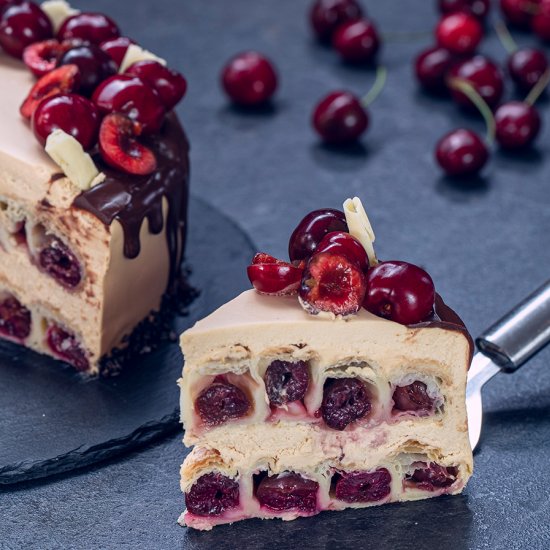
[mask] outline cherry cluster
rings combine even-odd
[[[81,12],[67,18],[55,34],[51,22],[45,12],[33,2],[24,0],[0,0],[0,45],[7,54],[21,59],[38,79],[20,108],[21,115],[29,120],[36,137],[43,146],[51,132],[59,129],[74,137],[86,151],[99,152],[104,162],[117,170],[136,175],[148,175],[156,169],[157,161],[154,151],[141,141],[140,137],[160,133],[166,115],[184,96],[188,84],[182,75],[153,59],[137,61],[119,73],[119,69],[129,46],[135,42],[122,35],[116,23],[103,13]]]

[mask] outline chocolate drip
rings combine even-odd
[[[189,165],[189,145],[184,132],[175,114],[169,114],[161,133],[144,139],[143,143],[153,150],[156,156],[158,165],[156,171],[147,176],[139,176],[124,174],[106,166],[98,155],[94,157],[97,167],[107,175],[105,180],[76,197],[73,206],[88,211],[108,226],[116,219],[122,226],[124,237],[124,255],[128,258],[136,258],[140,252],[140,228],[147,218],[150,233],[157,234],[161,232],[165,223],[162,209],[163,197],[168,201],[168,210],[166,222],[166,234],[170,260],[170,281],[173,281],[178,269],[185,242],[187,213]]]

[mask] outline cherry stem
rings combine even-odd
[[[384,87],[386,81],[387,73],[386,68],[382,66],[378,66],[376,71],[376,75],[375,80],[371,88],[366,95],[362,98],[361,102],[366,109],[378,96]]]
[[[541,76],[535,85],[530,91],[525,100],[525,102],[531,106],[533,106],[550,82],[550,68],[548,68]]]
[[[493,144],[495,139],[496,127],[494,116],[490,108],[486,102],[469,81],[458,78],[454,78],[449,81],[451,87],[460,91],[465,94],[468,98],[476,107],[484,119],[486,126],[486,140],[489,145]]]
[[[508,53],[512,54],[519,48],[517,43],[510,32],[506,24],[501,20],[500,20],[495,23],[495,30],[501,44]]]

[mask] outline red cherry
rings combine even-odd
[[[153,88],[157,92],[167,111],[173,109],[176,105],[184,96],[187,88],[187,83],[184,77],[179,73],[155,61],[149,60],[143,60],[132,64],[124,73],[138,77]]]
[[[188,512],[197,516],[218,516],[227,510],[235,509],[239,504],[239,486],[238,482],[217,472],[212,472],[203,475],[196,481],[185,495],[185,501]]]
[[[159,131],[164,119],[165,109],[157,93],[147,84],[137,77],[129,75],[122,75],[118,74],[111,77],[101,83],[93,93],[92,100],[103,114],[115,112],[121,112],[140,123],[143,133],[154,133]]]
[[[486,18],[490,10],[490,0],[439,0],[438,3],[439,9],[442,14],[446,14],[460,12],[465,12],[475,16],[482,20]]]
[[[426,384],[417,380],[410,384],[403,386],[399,386],[395,387],[392,398],[394,402],[393,410],[405,412],[414,412],[433,411],[434,401],[428,394]]]
[[[14,57],[20,58],[25,48],[30,44],[48,39],[52,37],[53,31],[51,23],[47,15],[43,12],[41,8],[32,2],[24,1],[8,5],[1,15],[0,24],[0,45],[5,52]]]
[[[316,0],[313,4],[310,13],[310,22],[314,32],[319,40],[323,42],[330,42],[333,34],[337,27],[346,22],[359,19],[364,13],[359,4],[354,0]]]
[[[525,28],[529,28],[533,16],[540,1],[541,0],[500,0],[500,7],[503,14],[509,23],[518,27]]]
[[[547,70],[549,65],[548,60],[544,52],[539,49],[524,47],[516,50],[509,56],[507,64],[510,75],[517,86],[520,90],[525,93],[529,92]]]
[[[278,360],[274,360],[269,365],[264,376],[265,388],[271,406],[279,406],[296,401],[300,401],[304,398],[308,388],[310,375],[308,363],[304,361],[299,361],[293,362]]]
[[[247,271],[248,276],[251,283],[257,291],[263,294],[274,295],[288,295],[295,294],[298,290],[303,272],[303,267],[294,265],[277,259],[264,253],[259,253],[254,256],[251,265],[248,266]]]
[[[312,123],[314,128],[323,140],[330,145],[346,145],[354,142],[368,129],[369,119],[366,109],[362,106],[361,101],[355,96],[349,92],[343,91],[337,91],[331,93],[326,96],[316,105],[312,117]]]
[[[352,63],[368,63],[373,61],[380,47],[380,39],[376,28],[373,22],[367,19],[361,19],[344,23],[337,28],[333,35],[332,44],[343,60]]]
[[[222,380],[216,380],[207,387],[202,390],[195,401],[195,409],[203,422],[209,426],[215,426],[223,424],[231,420],[237,419],[247,415],[251,407],[249,400],[241,389],[234,385]]]
[[[342,431],[349,425],[364,417],[370,412],[372,407],[371,402],[372,398],[365,383],[361,380],[357,378],[338,378],[334,379],[328,378],[325,382],[323,390],[323,397],[321,409],[322,416],[327,426],[335,430]]]
[[[127,37],[120,36],[119,37],[101,42],[100,48],[110,56],[116,64],[117,68],[120,67],[128,48],[132,44],[136,44],[133,40]]]
[[[64,53],[65,49],[59,41],[53,39],[43,41],[34,43],[26,47],[23,53],[23,60],[25,64],[35,76],[42,77],[56,67],[59,57]]]
[[[65,361],[73,366],[77,370],[83,372],[89,370],[89,361],[86,353],[78,341],[75,335],[65,330],[57,325],[53,324],[48,329],[46,335],[46,340],[51,351],[60,359]]]
[[[428,491],[434,491],[438,489],[451,486],[456,480],[459,470],[455,467],[445,467],[436,463],[432,462],[428,464],[424,463],[416,463],[416,468],[412,473],[405,476],[405,485]]]
[[[349,503],[356,503],[375,502],[385,498],[391,493],[391,473],[385,468],[381,468],[371,472],[359,471],[348,472],[336,474],[333,479],[336,478],[335,487],[335,495],[338,500]]]
[[[538,134],[541,126],[541,119],[537,109],[533,106],[525,102],[515,101],[511,101],[501,105],[495,112],[496,133],[495,136],[497,141],[503,148],[510,149],[520,149],[531,145]]]
[[[463,176],[476,174],[481,170],[488,160],[489,154],[487,147],[479,136],[471,130],[463,129],[456,129],[442,137],[436,146],[436,160],[448,176]]]
[[[537,11],[533,16],[531,23],[531,28],[538,37],[545,41],[550,41],[550,0],[540,0]]]
[[[48,244],[41,249],[39,255],[38,262],[41,268],[50,276],[63,286],[70,289],[76,288],[82,279],[82,267],[76,256],[68,246],[59,239],[51,236],[48,240]]]
[[[331,232],[326,234],[315,251],[315,254],[323,252],[327,252],[344,256],[349,260],[353,262],[362,270],[365,272],[369,269],[369,262],[367,254],[362,244],[354,237],[348,233],[340,231],[341,232]]]
[[[317,496],[319,485],[316,481],[306,478],[296,473],[291,472],[271,476],[267,476],[262,479],[256,489],[256,497],[261,505],[273,510],[278,511],[296,510],[306,513],[311,513],[316,511],[317,503]]]
[[[60,94],[42,101],[35,110],[32,117],[32,128],[36,137],[41,144],[45,145],[48,136],[56,129],[60,129],[71,135],[80,142],[85,150],[89,150],[96,144],[99,125],[99,116],[96,106],[86,98],[75,94]]]
[[[271,62],[265,56],[253,51],[246,51],[232,58],[224,67],[222,73],[222,84],[225,91],[232,101],[241,106],[256,106],[266,102],[272,97],[277,87],[277,75]]]
[[[23,342],[29,335],[31,331],[31,312],[19,302],[16,298],[11,295],[2,294],[0,301],[0,335],[6,336]]]
[[[401,324],[410,325],[422,322],[432,315],[435,298],[435,290],[433,282],[428,273],[416,265],[400,261],[385,261],[370,269],[366,279],[367,289],[363,306],[373,314],[386,318]]]
[[[474,53],[483,37],[483,29],[477,18],[466,13],[458,12],[442,17],[437,26],[435,32],[438,44],[455,54],[460,55],[470,55]]]
[[[66,19],[61,26],[57,34],[59,40],[78,38],[96,45],[108,40],[114,39],[120,36],[120,32],[118,27],[114,21],[102,13],[81,12]]]
[[[415,64],[415,74],[420,84],[427,90],[440,93],[449,91],[446,84],[446,75],[454,60],[453,56],[447,49],[437,46],[433,46],[420,53],[416,59]]]

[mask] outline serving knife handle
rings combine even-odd
[[[476,339],[476,344],[481,352],[492,359],[504,371],[513,372],[521,366],[532,356],[550,342],[550,279],[513,309]]]

